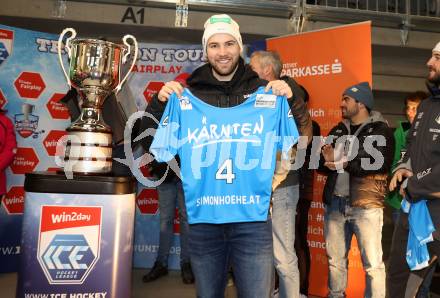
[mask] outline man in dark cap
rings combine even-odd
[[[345,291],[347,284],[348,262],[347,258],[353,234],[355,235],[360,249],[363,266],[366,272],[366,282],[365,297],[385,297],[385,268],[382,258],[382,248],[381,243],[383,220],[383,211],[385,191],[387,184],[387,174],[392,163],[394,143],[393,133],[380,113],[372,110],[374,102],[372,91],[367,81],[348,87],[343,93],[340,107],[344,119],[331,130],[322,149],[323,161],[322,167],[328,174],[324,190],[323,198],[326,205],[324,234],[329,265],[329,276],[328,281],[329,293],[328,297],[345,297]]]

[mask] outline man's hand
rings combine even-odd
[[[401,183],[405,177],[406,178],[413,176],[413,174],[410,170],[402,168],[402,169],[397,170],[394,174],[389,185],[389,190],[392,191],[395,189],[396,189],[397,185]]]
[[[336,144],[336,148],[334,148],[329,144],[322,146],[321,151],[326,162],[332,162],[341,160],[344,156],[343,151],[343,144],[339,144]]]
[[[166,83],[165,84],[160,90],[158,94],[158,97],[159,101],[163,102],[167,102],[172,93],[176,93],[178,97],[180,97],[182,93],[184,88],[183,87],[179,82],[175,81],[171,81]]]
[[[329,161],[324,163],[324,167],[325,166],[331,170],[342,170],[346,168],[348,163],[347,159],[346,157],[342,157],[342,158],[336,161]]]
[[[271,81],[266,85],[265,92],[268,92],[271,88],[273,93],[273,94],[279,96],[286,96],[287,98],[291,98],[293,95],[293,93],[290,87],[285,81],[281,80],[274,80],[276,81]]]
[[[326,162],[333,162],[335,160],[334,151],[333,147],[331,145],[327,144],[328,145],[324,145],[321,149],[321,151]]]

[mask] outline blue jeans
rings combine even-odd
[[[292,297],[299,297],[299,280],[298,259],[295,250],[295,223],[296,209],[299,198],[299,185],[293,185],[289,186],[276,188],[272,195],[273,199],[272,220],[273,242],[274,250],[274,262],[279,278],[279,298]]]
[[[189,227],[189,243],[191,263],[196,283],[197,297],[208,298],[223,298],[227,280],[227,272],[232,265],[238,297],[244,298],[269,297],[271,290],[271,282],[273,274],[273,260],[272,229],[271,220],[264,222],[253,222],[222,224],[194,224]]]
[[[356,236],[361,255],[363,266],[366,272],[366,286],[364,297],[375,297],[373,298],[385,297],[385,268],[382,257],[382,248],[381,243],[383,220],[383,209],[379,208],[366,209],[357,207],[350,207],[349,200],[334,196],[330,206],[326,206],[325,215],[325,224],[324,231],[329,267],[328,288],[329,286],[329,297],[345,297],[345,290],[347,285],[348,255],[353,234]]]
[[[186,209],[184,199],[184,195],[181,181],[177,178],[176,178],[170,182],[163,183],[157,187],[159,201],[160,223],[160,235],[158,256],[156,261],[161,262],[163,266],[168,267],[168,258],[171,244],[174,235],[173,230],[176,204],[179,208],[180,230],[180,242],[181,250],[180,257],[181,263],[189,262],[188,243],[188,225]]]

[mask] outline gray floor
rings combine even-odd
[[[186,285],[181,282],[180,272],[170,271],[168,275],[148,284],[142,283],[142,277],[146,270],[136,269],[133,272],[133,287],[132,298],[147,298],[151,297],[156,298],[191,298],[196,297],[194,285]],[[7,274],[0,274],[0,298],[15,298],[15,292],[17,281],[17,273],[9,273]],[[225,298],[236,298],[236,293],[233,285],[228,285],[225,292]],[[438,294],[431,293],[431,298],[440,298]],[[309,296],[311,298],[317,298],[319,297]]]
[[[191,298],[196,297],[194,285],[186,285],[181,282],[180,272],[172,271],[166,276],[147,284],[142,282],[142,277],[146,270],[136,269],[133,272],[133,287],[132,298],[145,298],[149,297],[160,298]],[[0,298],[14,298],[17,281],[17,273],[11,273],[9,274],[0,274]],[[227,286],[225,298],[236,298],[235,291],[233,286]]]

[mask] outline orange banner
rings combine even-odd
[[[308,107],[312,117],[320,126],[322,135],[326,136],[330,130],[341,120],[340,104],[342,92],[349,86],[362,81],[372,82],[371,33],[371,21],[310,32],[268,39],[267,44],[268,50],[275,51],[279,53],[283,62],[283,74],[293,78],[307,89],[310,97]],[[323,297],[327,296],[327,284],[328,264],[325,250],[324,231],[324,206],[322,202],[322,193],[326,177],[315,173],[313,184],[313,201],[309,213],[308,241],[311,255],[311,265],[309,294]],[[365,274],[363,270],[358,247],[354,237],[349,255],[349,269],[347,293],[347,297],[362,297],[365,285]]]

